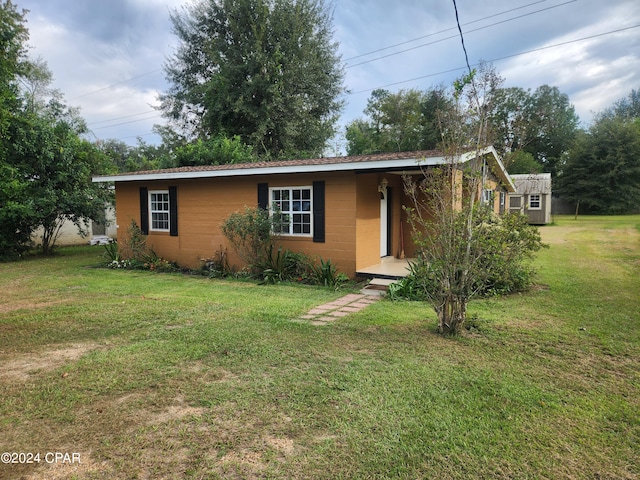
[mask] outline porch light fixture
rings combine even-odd
[[[378,191],[381,195],[381,199],[384,199],[386,196],[388,182],[386,178],[383,178],[378,186]]]

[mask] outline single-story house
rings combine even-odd
[[[543,225],[551,223],[552,190],[550,173],[542,173],[540,174],[518,174],[510,175],[517,191],[509,194],[509,210],[512,212],[520,212],[526,215],[530,224],[537,225]]]
[[[208,166],[185,167],[94,177],[93,182],[115,182],[117,237],[125,234],[132,221],[136,222],[147,236],[147,244],[161,257],[187,267],[199,267],[202,258],[213,258],[215,251],[227,250],[230,265],[243,265],[221,230],[221,224],[231,213],[241,211],[247,206],[269,209],[276,203],[289,222],[279,239],[283,248],[331,259],[338,269],[353,278],[360,270],[381,263],[381,258],[399,256],[403,249],[407,257],[415,253],[402,205],[409,205],[403,190],[402,174],[422,175],[420,170],[449,162],[441,153],[434,151],[402,152],[359,156]],[[514,187],[494,147],[487,147],[481,151],[486,180],[483,192],[478,192],[485,200],[493,202],[495,211],[500,211],[508,192],[514,192]],[[475,159],[475,151],[461,156],[458,161],[463,164]]]

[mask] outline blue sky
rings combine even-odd
[[[159,139],[151,133],[153,124],[164,121],[152,107],[158,103],[157,96],[167,88],[162,67],[167,57],[172,54],[177,41],[171,30],[169,12],[187,2],[179,0],[14,0],[18,7],[29,10],[27,16],[32,56],[44,58],[54,76],[54,86],[62,91],[68,104],[80,107],[95,139],[115,138],[134,145],[138,136],[148,143],[157,143]],[[601,110],[640,86],[640,2],[632,0],[456,0],[470,64],[489,60],[505,80],[504,85],[533,89],[545,84],[555,86],[568,95],[585,126],[592,120],[592,114]],[[362,116],[371,90],[380,86],[392,91],[412,88],[425,89],[437,85],[448,86],[464,72],[465,59],[457,29],[453,0],[334,0],[335,38],[346,66],[345,86],[349,91],[339,125]]]

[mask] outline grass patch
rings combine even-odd
[[[0,465],[0,478],[332,478],[637,478],[640,474],[640,308],[637,295],[640,290],[640,216],[560,218],[541,232],[551,247],[538,254],[538,287],[527,293],[475,301],[470,306],[473,328],[462,338],[444,338],[436,334],[436,318],[426,305],[416,302],[379,302],[321,328],[295,320],[314,307],[342,295],[326,289],[294,285],[266,285],[165,274],[92,268],[101,260],[102,250],[88,247],[61,249],[58,256],[0,265],[0,360],[1,364],[0,451],[80,452],[81,465]]]

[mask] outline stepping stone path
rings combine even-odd
[[[362,294],[349,294],[341,298],[314,308],[310,310],[307,314],[300,317],[302,320],[309,321],[310,324],[320,326],[325,325],[337,319],[359,311],[375,302],[379,300],[379,296],[366,295]]]

